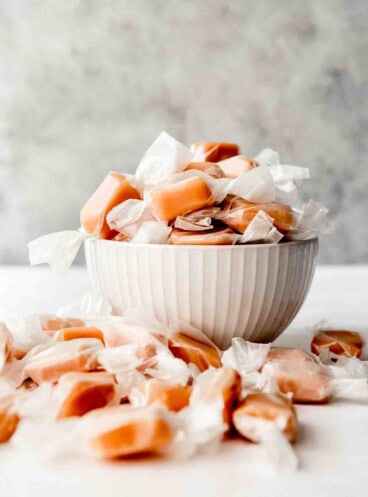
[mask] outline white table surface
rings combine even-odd
[[[89,459],[40,462],[5,446],[0,447],[0,497],[43,497],[74,497],[161,496],[220,497],[255,496],[273,497],[295,495],[299,497],[354,496],[367,495],[368,477],[368,403],[362,402],[349,403],[341,401],[324,406],[297,406],[300,425],[299,438],[296,449],[301,468],[295,473],[266,477],[248,472],[244,469],[244,460],[254,456],[254,446],[240,442],[224,443],[219,454],[197,456],[188,461],[139,460],[115,463],[102,463]],[[368,266],[320,266],[317,270],[310,293],[300,313],[277,343],[291,345],[306,344],[306,329],[323,319],[341,327],[348,326],[358,328],[368,337]],[[85,268],[74,268],[65,275],[56,275],[46,268],[0,267],[0,306],[25,314],[37,312],[51,312],[82,297],[90,288]]]

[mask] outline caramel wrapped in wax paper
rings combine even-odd
[[[199,157],[209,162],[218,162],[239,154],[239,149],[238,145],[233,143],[217,142],[206,142],[202,141],[191,144],[191,149],[196,155],[196,157]]]
[[[100,340],[91,338],[82,338],[64,342],[56,342],[50,346],[42,347],[37,351],[33,351],[29,357],[25,358],[24,377],[28,377],[39,384],[46,382],[57,382],[61,375],[68,372],[80,372],[93,370],[98,367],[97,354],[102,345]]]
[[[345,330],[326,330],[318,330],[311,342],[311,350],[315,355],[320,355],[322,351],[329,351],[332,355],[337,356],[355,357],[359,358],[361,356],[363,347],[363,341],[361,335],[357,332]]]
[[[116,383],[113,375],[103,372],[96,372],[82,373],[68,372],[60,377],[57,387],[56,394],[59,406],[57,416],[58,419],[75,416],[82,416],[88,412],[105,406],[113,402],[116,397]]]
[[[246,397],[235,410],[232,417],[234,425],[239,434],[251,441],[257,443],[262,441],[264,437],[264,430],[269,429],[270,425],[278,430],[285,435],[289,442],[294,442],[296,438],[297,428],[297,422],[296,413],[292,403],[289,398],[283,395],[258,392],[249,393]]]
[[[148,407],[136,408],[128,406],[118,406],[100,409],[89,414],[85,419],[88,435],[87,442],[90,450],[99,457],[106,458],[114,458],[132,455],[156,453],[160,452],[168,446],[172,440],[173,436],[173,432],[171,427],[162,412],[158,409],[150,406]]]

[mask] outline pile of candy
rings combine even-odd
[[[83,240],[92,237],[123,242],[186,245],[225,245],[251,243],[276,243],[289,240],[302,240],[329,233],[333,226],[326,216],[328,211],[324,206],[311,200],[305,204],[300,200],[297,185],[310,177],[307,168],[281,164],[277,152],[267,148],[253,159],[240,154],[237,144],[206,142],[195,143],[189,149],[163,131],[146,152],[137,167],[135,176],[111,171],[81,210],[81,227],[79,231],[66,231],[44,236],[29,244],[31,264],[48,263],[54,267],[64,269],[72,262]]]
[[[188,457],[199,451],[219,446],[221,440],[238,437],[247,443],[270,444],[288,460],[296,461],[291,445],[297,438],[297,414],[294,403],[326,403],[335,397],[360,398],[367,395],[368,364],[360,359],[363,347],[362,339],[358,332],[317,329],[311,343],[311,354],[297,349],[275,348],[268,344],[254,344],[235,337],[229,349],[222,352],[200,331],[179,322],[166,326],[136,309],[123,318],[106,314],[77,318],[37,315],[16,322],[0,325],[0,442],[10,441],[15,447],[31,449],[36,454],[47,449],[40,444],[41,431],[48,449],[57,453],[89,454],[104,458],[125,457],[138,454],[160,454],[167,457]]]

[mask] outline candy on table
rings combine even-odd
[[[122,405],[120,406],[103,408],[87,414],[86,419],[89,433],[88,444],[94,453],[100,457],[105,458],[114,458],[139,454],[156,453],[161,451],[169,445],[173,438],[173,433],[171,427],[160,410],[151,406],[139,408]]]
[[[325,403],[329,401],[332,393],[332,386],[331,377],[328,371],[325,367],[318,363],[310,361],[290,360],[276,360],[267,362],[263,367],[262,374],[275,380],[281,393],[286,394],[292,393],[292,399],[294,403]]]
[[[208,162],[218,162],[229,158],[234,156],[239,155],[239,148],[237,144],[230,143],[216,142],[195,142],[190,147],[193,152],[198,153],[202,155],[204,160]]]
[[[11,438],[15,431],[19,422],[19,416],[14,412],[12,412],[12,405],[13,401],[11,397],[6,397],[0,400],[0,443],[5,443]]]
[[[171,411],[178,412],[189,404],[189,400],[191,391],[191,387],[177,384],[173,384],[152,378],[139,384],[132,389],[129,395],[129,399],[133,406],[138,407],[159,403]]]
[[[241,155],[237,155],[232,157],[228,159],[222,160],[217,164],[222,170],[225,176],[226,177],[232,179],[237,177],[247,172],[248,172],[256,167],[256,162],[252,159]]]
[[[307,353],[300,349],[289,348],[285,347],[271,347],[267,355],[265,362],[273,361],[277,360],[284,361],[316,362],[313,357],[312,357]]]
[[[81,224],[84,229],[88,234],[98,236],[101,238],[107,238],[111,237],[111,230],[106,221],[106,217],[112,208],[128,199],[140,199],[140,193],[129,181],[124,175],[114,172],[110,172],[83,207],[80,214]]]
[[[218,164],[211,162],[191,162],[185,167],[184,171],[193,170],[199,170],[217,179],[226,177],[225,176],[224,172],[222,169]]]
[[[223,204],[223,212],[221,216],[221,221],[228,225],[231,228],[243,234],[249,224],[259,211],[263,211],[274,219],[273,224],[281,233],[285,233],[292,228],[293,220],[293,215],[291,207],[287,205],[272,202],[268,203],[262,203],[258,204],[246,201],[246,200],[239,197],[235,197],[228,195]]]
[[[39,317],[42,329],[50,334],[65,328],[77,327],[81,327],[85,326],[85,322],[83,320],[76,318],[64,318],[58,317],[54,315],[48,314],[40,314]]]
[[[116,388],[114,376],[105,372],[91,372],[87,373],[66,373],[60,377],[57,387],[57,393],[59,397],[60,407],[56,418],[60,419],[73,416],[82,416],[92,410],[104,407],[113,401],[116,396]]]
[[[222,367],[217,369],[209,369],[197,378],[194,384],[190,402],[194,404],[197,403],[213,403],[220,400],[223,404],[223,411],[222,409],[223,421],[230,427],[232,412],[238,402],[241,391],[241,378],[238,372],[237,372],[231,368]]]
[[[206,231],[200,231],[202,232],[194,231],[193,232],[174,229],[171,233],[169,239],[169,244],[178,245],[233,245],[237,240],[239,236],[234,231],[229,228],[216,228]]]
[[[211,366],[217,368],[221,366],[221,361],[219,352],[216,346],[211,341],[207,340],[205,343],[200,340],[186,334],[180,331],[174,331],[169,338],[169,348],[173,355],[178,358],[181,359],[188,364],[191,363],[196,365],[201,372],[207,369]]]
[[[319,330],[312,340],[311,345],[311,349],[314,354],[320,355],[323,350],[327,350],[335,355],[342,356],[359,358],[361,356],[363,347],[363,341],[361,335],[357,332],[342,330]]]
[[[162,221],[172,221],[178,216],[185,214],[192,211],[206,207],[210,207],[214,204],[211,194],[211,192],[206,182],[198,176],[194,176],[180,181],[157,188],[152,193],[152,206],[154,215]]]
[[[94,338],[99,340],[104,344],[104,337],[103,333],[100,329],[93,327],[71,327],[69,328],[65,328],[59,331],[56,335],[57,341],[68,341],[77,339],[82,338]]]
[[[51,346],[44,349],[27,358],[24,370],[24,378],[28,377],[39,384],[46,382],[57,382],[62,375],[68,372],[80,372],[93,370],[98,367],[97,356],[97,352],[102,346],[101,341],[96,339],[79,339],[63,342],[56,342]]]
[[[296,438],[297,428],[297,419],[295,410],[291,401],[285,395],[259,392],[255,392],[247,395],[247,396],[234,411],[232,419],[237,432],[252,442],[258,443],[262,441],[264,434],[262,429],[267,429],[270,423],[284,434],[290,442],[294,442]],[[263,421],[260,423],[256,422],[259,420]]]

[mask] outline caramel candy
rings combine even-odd
[[[110,172],[103,181],[84,206],[81,211],[80,217],[82,226],[88,234],[99,236],[107,239],[111,237],[111,230],[107,224],[106,217],[110,210],[124,201],[131,198],[136,199],[140,199],[140,195],[137,189],[131,185],[124,175],[114,172]]]
[[[211,207],[213,203],[210,190],[205,181],[199,177],[191,177],[175,183],[160,187],[153,191],[152,196],[152,206],[154,214],[162,221],[172,221],[178,216],[185,214],[192,211],[206,207]]]
[[[178,412],[189,404],[189,399],[192,387],[168,383],[155,379],[151,379],[137,385],[131,392],[129,396],[130,400],[134,406],[145,406],[157,403],[164,405],[170,411]]]
[[[76,318],[60,318],[56,316],[47,314],[40,314],[39,317],[41,324],[42,329],[50,334],[65,328],[76,327],[81,327],[85,326],[85,322],[83,320]]]
[[[218,163],[224,174],[228,178],[232,179],[237,177],[247,172],[248,172],[256,167],[255,161],[250,158],[241,155],[237,155],[228,159],[223,160]]]
[[[57,382],[62,375],[68,372],[80,372],[93,370],[98,367],[97,357],[97,351],[101,346],[101,341],[94,339],[77,339],[65,342],[56,342],[54,346],[40,351],[28,359],[24,371],[25,377],[29,377],[38,384],[45,382]]]
[[[61,330],[57,335],[58,341],[68,341],[77,339],[82,338],[94,338],[100,340],[104,345],[104,336],[102,331],[97,328],[93,327],[72,327],[66,328]]]
[[[7,397],[0,400],[0,443],[5,443],[11,438],[15,431],[19,422],[19,416],[15,413],[11,411],[12,403],[12,398]]]
[[[239,197],[228,196],[223,204],[224,212],[221,221],[228,225],[231,228],[243,234],[244,232],[257,213],[261,210],[274,219],[273,225],[282,233],[285,233],[291,229],[293,222],[293,215],[291,207],[287,205],[272,202],[270,203],[258,204],[249,202]]]
[[[229,158],[234,156],[239,155],[239,148],[237,144],[230,143],[214,142],[196,142],[191,145],[191,150],[194,152],[199,152],[203,153],[205,161],[210,162],[218,162]]]
[[[248,395],[235,410],[233,414],[233,423],[238,433],[253,442],[258,443],[262,441],[262,425],[258,426],[252,420],[259,419],[265,421],[272,422],[286,437],[291,442],[295,441],[297,429],[297,419],[294,407],[289,399],[283,395],[257,392]]]
[[[207,344],[195,339],[180,332],[174,332],[169,339],[169,348],[175,357],[181,359],[188,364],[192,363],[196,365],[201,372],[212,366],[217,368],[221,366],[220,354],[216,346]]]
[[[325,403],[329,401],[332,391],[331,378],[326,368],[319,364],[311,361],[307,361],[301,362],[296,360],[276,361],[265,363],[262,372],[268,374],[276,380],[281,393],[287,394],[292,393],[293,397],[292,399],[294,403]]]
[[[361,356],[363,347],[363,342],[360,334],[356,332],[344,330],[321,330],[313,337],[311,344],[311,349],[314,354],[320,355],[321,351],[325,349],[336,355],[350,357],[355,357],[359,358]]]
[[[231,245],[235,243],[238,236],[230,228],[219,228],[200,232],[196,231],[191,232],[174,229],[171,233],[169,239],[169,244],[180,245]]]
[[[199,170],[217,179],[222,178],[226,177],[225,176],[224,172],[221,167],[215,163],[211,162],[192,162],[185,167],[184,171],[193,170]]]
[[[57,388],[62,397],[62,402],[57,417],[59,419],[75,416],[82,416],[88,412],[95,409],[101,408],[109,404],[115,397],[115,383],[113,375],[103,372],[96,372],[92,373],[66,373],[60,379]]]
[[[172,441],[173,435],[171,427],[163,416],[160,411],[151,407],[135,408],[128,406],[119,406],[100,409],[87,415],[91,430],[93,433],[89,440],[89,444],[93,451],[102,458],[114,458],[132,455],[158,452],[165,448]]]
[[[316,361],[308,354],[302,350],[298,349],[277,347],[272,347],[269,351],[266,358],[266,362],[278,360],[283,361],[296,361],[305,362],[303,361],[312,362]]]
[[[193,388],[191,403],[213,403],[219,400],[223,401],[223,421],[230,426],[233,410],[238,402],[241,391],[241,377],[236,371],[230,368],[225,368],[223,367],[215,370],[209,370],[204,373],[203,377],[198,379]]]

